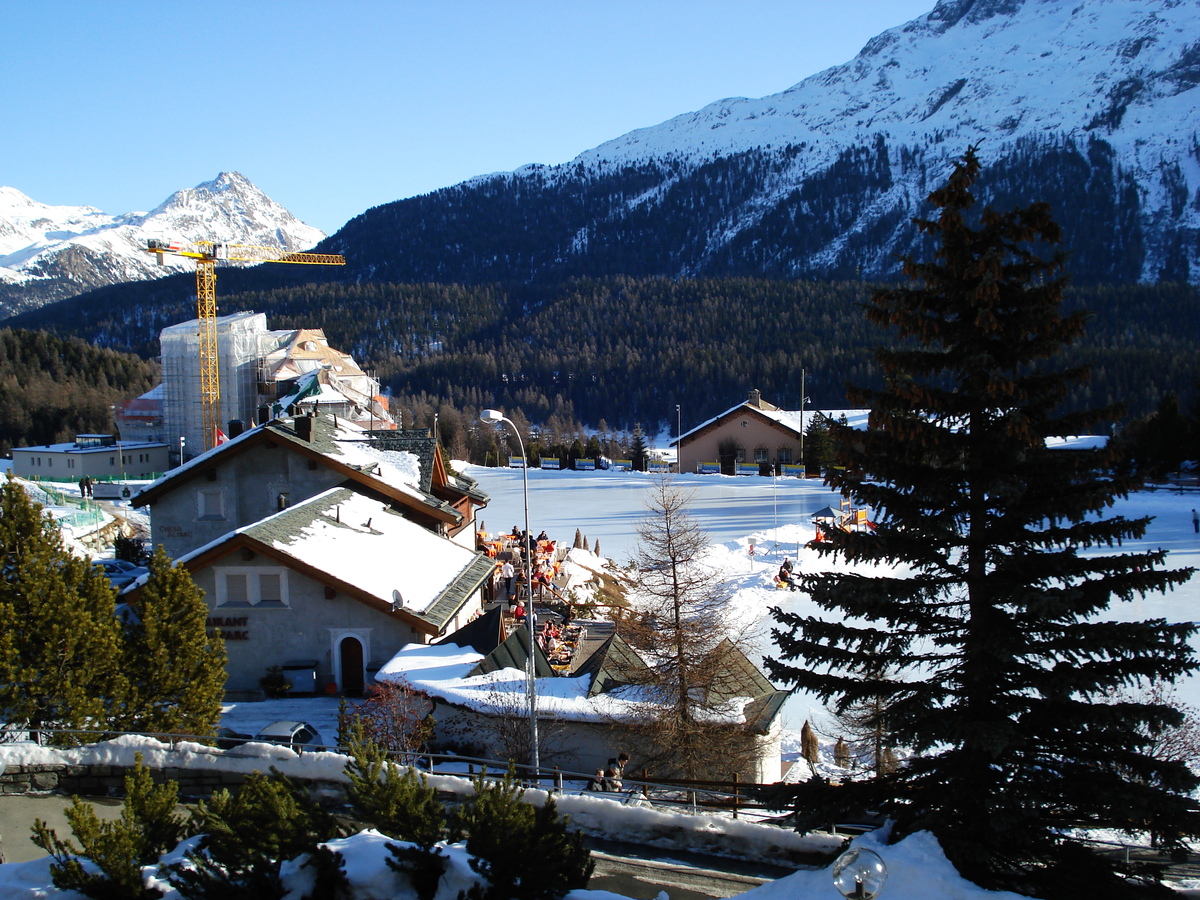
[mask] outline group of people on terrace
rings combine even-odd
[[[524,551],[527,545],[531,553],[530,566],[533,587],[536,591],[538,599],[544,599],[547,590],[554,592],[553,582],[558,572],[559,561],[556,557],[556,542],[549,539],[544,530],[534,540],[530,540],[525,532],[514,526],[511,533],[491,537],[482,532],[478,535],[477,548],[497,561],[493,593],[495,600],[511,604],[517,601],[525,581]]]

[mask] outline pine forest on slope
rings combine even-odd
[[[871,286],[860,282],[827,283],[757,279],[582,278],[553,286],[320,284],[237,292],[255,273],[230,271],[222,275],[221,314],[250,310],[266,313],[272,328],[323,327],[332,343],[375,372],[396,397],[395,409],[411,409],[414,402],[447,402],[459,408],[494,405],[519,410],[534,423],[555,412],[594,425],[603,418],[616,427],[675,425],[675,404],[682,405],[687,428],[744,399],[752,386],[778,406],[799,408],[802,369],[811,408],[842,408],[846,382],[876,383],[871,349],[879,340],[863,319],[862,306]],[[1199,375],[1192,337],[1200,331],[1200,310],[1190,285],[1081,286],[1068,292],[1068,302],[1094,312],[1086,334],[1067,362],[1093,364],[1093,378],[1069,403],[1075,407],[1122,403],[1136,416],[1153,410],[1168,391],[1190,399]],[[47,329],[104,347],[155,357],[161,328],[196,316],[192,278],[177,276],[160,281],[112,287],[9,320],[14,327]]]

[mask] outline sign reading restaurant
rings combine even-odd
[[[206,628],[210,636],[218,634],[226,641],[234,640],[239,641],[248,640],[248,630],[245,630],[248,622],[248,617],[210,617],[206,619]]]

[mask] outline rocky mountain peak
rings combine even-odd
[[[149,213],[128,213],[115,217],[90,207],[51,206],[34,201],[15,188],[0,187],[0,318],[111,283],[160,277],[188,269],[185,262],[170,259],[161,267],[144,250],[148,238],[170,238],[192,242],[204,240],[274,246],[300,251],[312,247],[325,236],[320,230],[304,224],[239,172],[228,171],[194,187],[176,191]]]

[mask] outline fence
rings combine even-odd
[[[500,780],[512,767],[523,785],[556,793],[588,793],[622,802],[671,810],[766,822],[780,817],[780,809],[762,803],[758,796],[765,786],[741,781],[666,779],[650,779],[645,770],[640,778],[624,777],[621,791],[585,791],[594,774],[543,766],[536,771],[527,765],[504,760],[415,751],[398,751],[387,754],[399,765],[413,767],[427,774]],[[125,768],[112,762],[99,765],[63,765],[11,766],[0,774],[0,793],[61,789],[79,792],[119,790],[123,783]],[[251,743],[288,746],[299,755],[321,751],[344,752],[341,747],[326,745],[291,745],[288,741],[242,736],[237,738],[138,732],[93,731],[58,729],[42,729],[30,732],[8,732],[9,740],[32,740],[41,745],[54,735],[68,738],[75,746],[129,735],[152,738],[173,747],[182,742],[218,745],[229,759],[262,759],[258,754],[238,753],[238,747]],[[242,775],[236,772],[225,773],[208,769],[191,772],[182,767],[164,767],[160,776],[179,782],[187,795],[203,794],[217,787],[240,783]]]
[[[49,511],[53,517],[61,526],[74,530],[95,529],[104,523],[105,516],[99,505],[93,501],[65,493],[47,484],[30,484],[27,490],[30,497]]]

